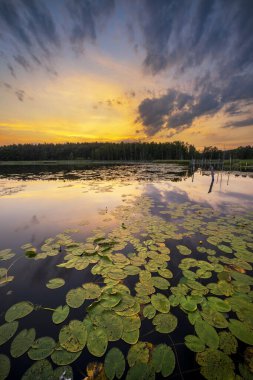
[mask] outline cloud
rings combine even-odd
[[[25,95],[25,91],[23,90],[16,90],[15,93],[19,101],[23,102]]]
[[[93,42],[96,40],[97,34],[97,23],[107,19],[112,12],[114,8],[114,0],[91,0],[93,1],[85,0],[81,1],[77,0],[68,0],[67,3],[67,8],[72,20],[72,25],[71,29],[70,40],[73,45],[75,50],[82,53],[84,46],[84,41],[89,40]]]
[[[14,56],[14,60],[24,69],[28,72],[32,69],[30,64],[25,57],[21,55],[16,55],[18,56]]]
[[[156,1],[150,0],[141,1],[140,23],[143,36],[145,53],[144,66],[154,74],[167,68],[176,68],[180,73],[192,67],[198,67],[208,61],[221,73],[227,77],[240,67],[244,69],[251,66],[253,58],[253,9],[251,0],[240,1],[232,0],[228,2],[219,0],[207,1],[197,0],[189,2],[188,0],[160,0]]]
[[[226,125],[222,127],[225,128],[240,128],[244,127],[253,126],[253,117],[250,118],[238,121],[234,121],[234,122],[226,124]]]
[[[238,110],[249,104],[253,99],[253,82],[250,76],[242,75],[232,79],[224,88],[215,87],[209,82],[202,92],[194,95],[178,91],[174,89],[169,89],[166,94],[159,97],[147,98],[142,101],[138,107],[138,116],[136,121],[142,124],[144,128],[144,132],[149,136],[153,136],[163,129],[171,130],[170,135],[175,134],[191,126],[195,119],[204,116],[210,117],[222,109],[229,117],[238,114]],[[246,121],[228,123],[224,126],[242,127],[251,124],[245,124]]]

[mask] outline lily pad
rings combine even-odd
[[[208,380],[216,380],[233,379],[235,378],[234,369],[234,364],[230,357],[222,352],[218,350],[211,349],[207,349],[207,350],[197,354],[196,361],[201,367],[201,374]]]
[[[177,248],[179,252],[183,255],[190,255],[192,251],[187,247],[183,245],[177,245]]]
[[[137,363],[137,364],[130,368],[127,374],[126,379],[127,380],[155,380],[155,372],[153,367],[147,364],[141,363]]]
[[[160,277],[152,277],[152,282],[153,286],[159,289],[164,290],[168,289],[170,285],[169,281],[164,278]]]
[[[61,278],[52,278],[54,279],[50,279],[47,284],[46,283],[47,288],[52,289],[60,288],[61,287],[65,284],[65,280]]]
[[[123,330],[126,332],[129,332],[134,331],[139,329],[141,325],[141,321],[139,316],[140,315],[136,314],[135,315],[127,317],[122,317],[123,326]]]
[[[72,308],[78,308],[83,304],[85,299],[84,296],[84,289],[82,288],[75,288],[77,289],[72,289],[67,293],[66,298],[66,303]]]
[[[247,344],[252,345],[253,345],[253,331],[244,323],[240,321],[233,319],[231,319],[230,318],[228,327],[232,334],[241,341]]]
[[[130,344],[136,344],[138,341],[140,332],[139,329],[135,329],[137,330],[127,331],[123,330],[122,339],[123,340],[127,343]]]
[[[89,332],[87,342],[87,347],[90,353],[95,356],[99,357],[103,356],[106,351],[108,343],[108,338],[106,332],[106,330],[101,327],[96,327],[98,328],[94,328]]]
[[[29,350],[29,348],[33,345],[35,338],[36,333],[34,328],[28,330],[26,329],[22,330],[14,339],[11,344],[10,351],[11,354],[13,358],[17,358],[19,357]]]
[[[105,311],[105,312],[101,314],[99,319],[97,319],[97,324],[98,322],[99,326],[104,328],[107,334],[108,340],[111,341],[116,341],[120,339],[122,335],[123,331],[123,325],[122,318],[113,312],[111,311]]]
[[[169,313],[165,314],[157,314],[154,318],[152,322],[155,326],[156,331],[160,332],[161,333],[169,333],[175,330],[177,326],[177,319],[173,314]]]
[[[229,312],[231,309],[231,307],[229,303],[228,302],[217,297],[209,297],[207,298],[208,302],[208,305],[213,309],[220,312]]]
[[[49,337],[43,337],[38,339],[33,343],[31,348],[29,349],[28,354],[29,358],[33,360],[41,360],[46,358],[50,355],[51,355],[55,348],[56,344],[53,338]]]
[[[114,347],[106,354],[104,365],[105,365],[105,373],[109,380],[113,380],[115,376],[118,380],[119,379],[123,376],[125,369],[125,360],[124,356],[121,351],[118,348]]]
[[[176,362],[175,361],[175,356],[173,351],[170,347],[165,344],[159,344],[154,350],[152,354],[152,357],[151,364],[154,368],[156,373],[160,373],[161,371],[162,376],[166,378],[171,375],[174,371]]]
[[[214,348],[212,349],[217,349],[219,345],[219,337],[216,331],[208,322],[201,320],[197,320],[195,324],[195,330],[201,341],[209,347]]]
[[[52,366],[48,360],[44,359],[36,362],[32,366],[28,368],[24,375],[23,375],[21,380],[35,380],[33,379],[48,380],[52,378],[53,378],[53,371]]]
[[[86,343],[87,339],[87,330],[85,324],[78,320],[72,320],[70,323],[62,328],[59,334],[59,341],[61,346],[65,349],[70,352],[77,352],[81,350],[82,350]]]
[[[143,316],[146,318],[151,319],[155,316],[156,312],[156,308],[155,310],[154,306],[150,305],[148,305],[144,307],[143,312]]]
[[[70,352],[62,348],[58,349],[53,352],[51,356],[52,361],[57,365],[66,365],[70,364],[76,360],[77,360],[80,355],[81,355],[82,351],[76,352]]]
[[[10,370],[10,360],[6,355],[0,354],[0,380],[4,380],[8,377]]]
[[[65,379],[72,380],[73,380],[74,377],[72,368],[69,366],[62,366],[57,368],[56,368],[53,373],[54,380],[58,380],[63,378],[64,375]]]
[[[92,283],[85,283],[87,284],[83,284],[82,286],[84,290],[84,298],[87,299],[94,299],[98,298],[101,294],[101,289],[99,285]]]
[[[5,319],[7,322],[11,322],[17,319],[23,318],[24,317],[31,313],[34,309],[34,307],[32,303],[26,301],[22,301],[11,306],[7,311],[5,315]]]
[[[12,321],[14,322],[6,323],[0,326],[0,346],[6,342],[13,337],[16,332],[18,328],[18,321]]]
[[[191,351],[196,352],[201,352],[205,350],[205,345],[200,339],[200,338],[194,335],[188,335],[186,336],[185,337],[185,344]]]
[[[170,303],[167,297],[164,295],[160,293],[158,293],[156,294],[151,296],[151,303],[156,310],[162,313],[168,313],[170,309]]]
[[[121,295],[117,293],[115,294],[107,294],[101,298],[100,303],[100,304],[103,308],[110,309],[120,303],[121,299]]]
[[[144,363],[148,363],[149,359],[149,349],[153,346],[145,342],[137,342],[136,344],[132,345],[128,352],[127,358],[129,366],[132,367],[137,363],[139,362]]]
[[[223,331],[219,333],[220,343],[219,347],[224,353],[229,355],[232,354],[236,353],[238,345],[237,339],[231,333],[226,331]]]
[[[70,310],[68,305],[63,305],[65,306],[60,306],[56,308],[52,315],[52,319],[55,324],[59,324],[61,323],[68,317],[69,313]]]

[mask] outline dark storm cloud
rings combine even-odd
[[[229,123],[224,126],[224,128],[240,128],[244,127],[253,126],[253,117],[243,120],[237,121],[235,121],[231,123]]]
[[[144,40],[144,47],[146,55],[143,64],[154,75],[170,68],[174,72],[188,76],[192,83],[192,91],[182,94],[182,92],[169,89],[166,95],[147,98],[142,101],[138,108],[139,116],[137,120],[143,124],[145,133],[151,136],[163,129],[173,128],[175,133],[190,127],[195,119],[201,116],[212,116],[222,109],[229,116],[234,116],[242,113],[243,107],[253,101],[253,4],[252,0],[238,1],[215,0],[211,1],[194,0],[190,2],[186,0],[160,0],[156,1],[146,0],[142,3],[142,19],[141,24]],[[231,123],[237,127],[244,126],[246,121]],[[174,91],[174,98],[170,97]]]
[[[219,111],[224,108],[224,112],[230,116],[238,115],[238,113],[242,113],[239,109],[253,101],[253,80],[247,76],[242,75],[231,80],[226,87],[222,88],[213,87],[210,83],[204,91],[197,95],[193,95],[174,90],[168,90],[167,94],[160,97],[152,98],[147,98],[142,101],[138,108],[138,115],[137,122],[141,122],[147,135],[151,136],[163,129],[175,129],[174,133],[179,132],[186,128],[190,127],[195,119],[202,116],[211,116],[215,114]],[[235,127],[241,127],[251,125],[251,119],[229,123],[226,127],[234,126]]]

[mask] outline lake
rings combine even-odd
[[[0,167],[0,291],[1,296],[0,323],[0,379],[111,379],[116,378],[129,379],[250,379],[253,375],[253,308],[252,304],[253,222],[253,176],[215,172],[213,182],[209,172],[190,173],[187,166],[147,163],[127,165],[92,165],[84,168],[66,167]]]

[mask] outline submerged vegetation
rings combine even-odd
[[[55,307],[40,306],[27,300],[21,300],[4,311],[4,320],[0,327],[0,346],[10,342],[9,352],[0,355],[0,380],[7,378],[18,357],[26,355],[31,364],[23,374],[22,380],[38,378],[42,379],[77,378],[75,362],[81,363],[83,376],[87,379],[151,379],[174,376],[182,379],[189,370],[196,379],[199,372],[206,380],[253,379],[253,307],[252,303],[253,223],[253,213],[247,210],[242,217],[237,208],[231,208],[228,215],[209,207],[189,202],[156,205],[149,197],[128,197],[124,198],[124,204],[111,211],[118,224],[109,232],[97,230],[83,242],[73,238],[75,231],[48,238],[40,247],[34,247],[30,242],[22,246],[23,256],[8,249],[0,251],[0,259],[3,263],[13,258],[13,268],[17,259],[22,256],[31,263],[35,261],[59,259],[57,266],[64,269],[67,278],[53,278],[43,285],[46,292],[56,292],[66,286],[68,271],[83,273],[83,282],[65,292],[64,298],[55,297]],[[55,329],[55,336],[42,336],[41,332],[33,327],[22,329],[20,321],[28,317],[40,319],[45,310],[51,314],[51,322]],[[16,278],[9,275],[10,270],[3,267],[0,270],[2,287]],[[184,362],[190,357],[191,368],[185,369]]]

